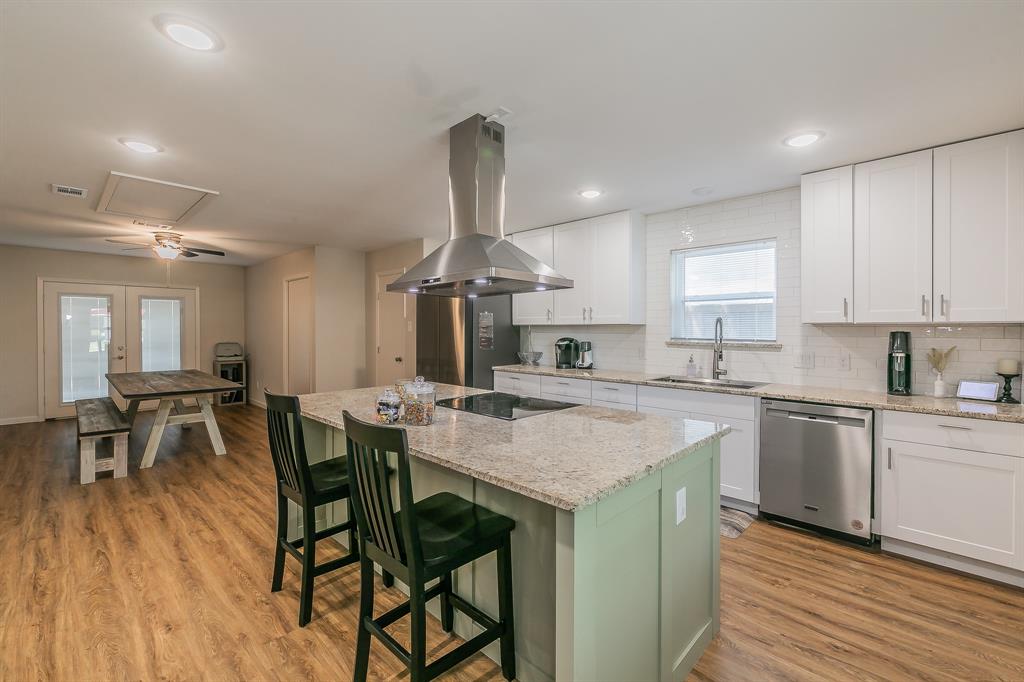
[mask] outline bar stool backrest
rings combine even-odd
[[[400,564],[412,567],[422,565],[422,554],[414,513],[403,513],[399,525],[388,479],[387,453],[396,452],[399,498],[402,509],[413,510],[413,502],[407,436],[404,428],[376,425],[354,418],[347,410],[343,414],[353,505],[361,537],[365,541]]]
[[[304,498],[313,491],[313,487],[304,442],[301,420],[300,402],[296,396],[288,395],[278,395],[265,390],[265,396],[269,443],[278,483],[287,496]]]

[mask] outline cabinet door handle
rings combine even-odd
[[[586,306],[582,307],[582,318],[585,323],[586,319],[587,309]]]
[[[946,300],[944,294],[940,294],[940,316],[946,316]]]
[[[887,467],[890,471],[892,468],[892,449],[890,446],[888,449],[888,465]]]
[[[591,323],[593,320],[593,308],[588,306],[588,313],[590,321]]]
[[[926,295],[922,293],[921,300],[921,314],[923,318],[927,315],[926,308]]]
[[[848,300],[845,296],[843,299],[843,315],[844,319],[848,319]]]
[[[956,425],[942,424],[938,424],[937,427],[948,429],[969,431],[972,430],[971,427]]]
[[[547,320],[550,321],[551,321],[552,317],[552,313],[551,309],[547,309]]]

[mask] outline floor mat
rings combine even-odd
[[[721,507],[720,520],[720,535],[724,537],[733,538],[739,537],[746,528],[750,526],[754,519],[750,514],[734,509],[726,507]]]

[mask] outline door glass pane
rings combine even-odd
[[[181,370],[182,356],[181,352],[182,332],[182,303],[180,299],[141,298],[141,371]]]
[[[109,371],[108,351],[111,329],[111,302],[107,296],[73,295],[61,295],[61,368],[62,402],[70,403],[78,399],[104,397],[108,395],[108,386],[104,374]]]

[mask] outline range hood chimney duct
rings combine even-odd
[[[449,240],[388,286],[387,291],[452,297],[497,295],[570,288],[574,283],[504,239],[505,163],[504,155],[505,127],[478,114],[450,128],[449,197]]]

